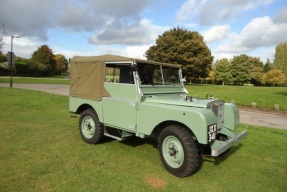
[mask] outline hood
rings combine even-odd
[[[191,98],[186,99],[186,97],[174,97],[162,96],[154,95],[152,96],[147,96],[144,101],[145,103],[149,103],[162,104],[179,106],[192,107],[206,108],[210,102],[214,102],[214,100],[212,99],[201,99],[195,98],[189,99]]]

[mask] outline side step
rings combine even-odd
[[[109,127],[105,127],[104,130],[104,134],[105,136],[113,138],[117,140],[122,141],[134,136],[134,134],[129,132],[114,128]]]

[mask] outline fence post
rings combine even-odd
[[[252,102],[252,108],[256,108],[256,102]]]
[[[279,111],[279,104],[275,104],[274,108],[276,110],[274,111]]]

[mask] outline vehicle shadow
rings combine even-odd
[[[241,143],[237,143],[239,144],[232,146],[230,150],[226,153],[224,153],[217,157],[215,157],[204,155],[202,159],[202,162],[209,162],[214,164],[215,165],[220,165],[222,163],[228,158],[238,151],[243,145]]]
[[[120,141],[110,137],[104,136],[100,143],[98,144],[104,144],[112,142],[119,142],[123,144],[127,145],[131,147],[136,147],[147,144],[153,146],[155,148],[157,148],[157,140],[151,137],[146,138],[132,137],[129,138],[125,140]]]
[[[157,148],[157,140],[151,137],[145,138],[141,139],[143,138],[135,137],[131,137],[133,138],[130,138],[126,140],[120,141],[122,143],[130,146],[133,147],[142,146],[140,145],[148,144],[154,147],[155,148]]]

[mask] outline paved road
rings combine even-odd
[[[253,125],[263,126],[266,127],[282,129],[286,129],[287,131],[287,116],[278,115],[262,113],[249,111],[241,109],[240,112],[240,119],[241,123]],[[37,90],[52,93],[52,94],[65,95],[67,96],[69,92],[69,85],[44,84],[22,84],[14,83],[13,86],[15,88],[19,88]],[[5,83],[0,83],[0,87],[9,87],[9,84]]]

